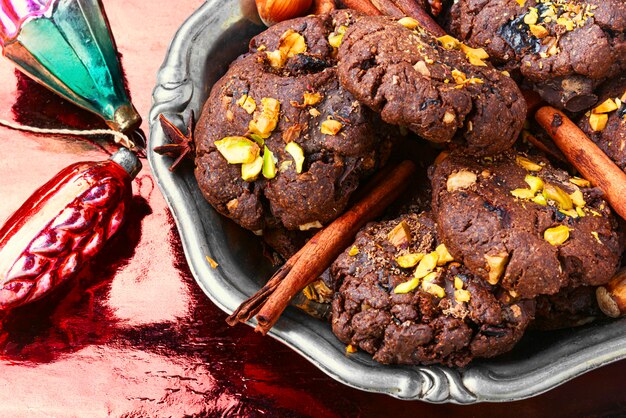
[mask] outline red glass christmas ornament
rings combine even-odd
[[[118,231],[125,218],[132,194],[131,181],[141,169],[141,163],[133,152],[122,148],[108,160],[97,162],[80,162],[66,167],[40,188],[10,217],[0,229],[0,309],[7,309],[22,305],[40,298],[77,273],[81,266],[99,252],[109,238]]]

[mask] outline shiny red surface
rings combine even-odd
[[[43,300],[2,315],[0,335],[0,416],[88,416],[272,416],[473,416],[482,417],[521,416],[613,416],[626,414],[625,362],[620,362],[584,375],[544,395],[514,403],[461,406],[405,402],[348,388],[325,376],[297,354],[268,337],[261,337],[245,326],[228,328],[224,314],[201,293],[187,267],[174,223],[146,165],[133,184],[134,193],[128,222],[106,246],[101,254],[74,279]],[[103,1],[119,48],[131,95],[142,116],[147,119],[155,76],[175,30],[194,9],[202,4],[200,0],[163,1],[107,0]],[[0,128],[0,221],[6,219],[36,189],[64,167],[77,161],[107,159],[101,141],[94,144],[79,139],[28,134]],[[16,74],[6,61],[0,61],[0,117],[40,126],[92,127],[99,121]]]

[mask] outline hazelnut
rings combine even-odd
[[[297,17],[306,15],[312,4],[312,0],[256,0],[257,9],[260,17],[264,24],[270,26],[279,22]]]

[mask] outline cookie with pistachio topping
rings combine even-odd
[[[377,111],[386,122],[408,128],[428,141],[455,146],[462,145],[474,155],[491,155],[510,148],[520,132],[526,113],[526,104],[516,83],[486,62],[486,51],[469,48],[448,36],[436,38],[419,27],[413,19],[405,18],[398,21],[384,17],[367,17],[359,20],[346,31],[338,53],[340,82],[362,103]]]
[[[471,46],[485,49],[495,65],[512,72],[519,73],[535,86],[536,90],[551,104],[576,112],[593,105],[597,98],[592,89],[601,82],[626,70],[626,2],[618,0],[460,0],[452,6],[446,27],[450,33]]]
[[[248,229],[262,235],[269,230],[313,231],[332,221],[344,211],[350,197],[360,183],[384,164],[399,130],[381,122],[376,114],[360,104],[338,82],[334,47],[335,39],[354,18],[353,12],[337,11],[331,15],[311,16],[279,23],[253,39],[250,44],[250,52],[234,62],[224,76],[214,85],[200,117],[195,133],[196,149],[196,179],[206,199],[221,213]],[[289,237],[272,235],[272,242],[281,242]]]
[[[598,104],[591,109],[579,119],[578,125],[598,146],[603,151],[622,169],[626,171],[626,75],[606,83],[599,88],[599,97]]]
[[[432,174],[433,192],[433,210],[442,239],[447,244],[451,254],[475,274],[489,283],[498,283],[521,297],[530,298],[542,294],[554,294],[565,286],[596,285],[607,282],[617,269],[623,248],[617,222],[599,190],[591,187],[589,182],[552,167],[546,159],[536,155],[529,156],[511,151],[492,158],[483,159],[469,157],[460,152],[453,152],[435,166]]]
[[[439,364],[462,367],[475,358],[492,357],[510,350],[520,339],[533,316],[535,303],[531,300],[513,300],[508,293],[498,286],[493,286],[474,276],[461,264],[454,261],[438,238],[434,221],[429,212],[418,214],[404,214],[393,220],[367,224],[357,235],[354,242],[332,265],[331,273],[341,285],[333,299],[332,322],[333,333],[343,342],[373,355],[374,360],[387,364]]]

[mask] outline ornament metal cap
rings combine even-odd
[[[142,168],[142,164],[136,154],[126,148],[121,148],[111,156],[110,159],[111,160],[119,165],[128,173],[131,178],[135,178]]]

